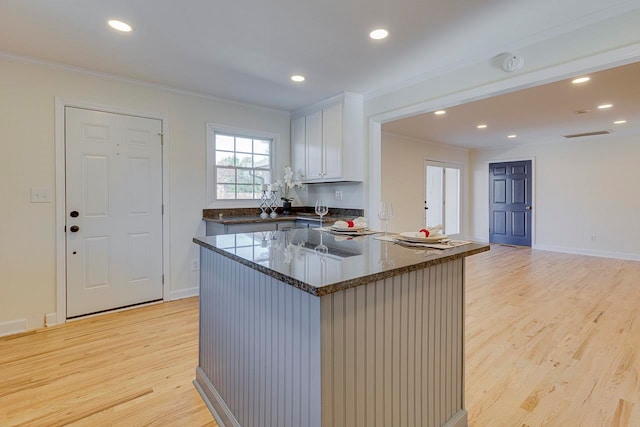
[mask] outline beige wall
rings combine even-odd
[[[49,187],[55,201],[54,116],[54,97],[132,110],[165,115],[168,123],[170,201],[166,201],[170,215],[170,278],[172,294],[188,293],[197,286],[198,272],[191,272],[190,263],[199,254],[191,240],[194,235],[202,232],[201,211],[205,206],[205,153],[206,123],[210,122],[235,127],[267,131],[282,135],[276,165],[277,171],[289,162],[289,114],[225,101],[195,96],[43,65],[0,58],[0,205],[0,323],[26,318],[28,329],[42,326],[45,313],[56,313],[55,282],[55,204],[30,204],[30,187]]]
[[[382,200],[392,202],[394,209],[394,217],[389,223],[389,231],[403,231],[418,230],[424,226],[424,199],[425,195],[424,180],[424,160],[458,163],[462,168],[462,185],[461,234],[466,235],[468,219],[468,210],[466,202],[468,198],[468,169],[469,155],[466,149],[424,141],[383,132],[382,137],[382,167],[380,173],[382,177]],[[377,211],[372,214],[377,216]]]
[[[534,244],[536,248],[635,259],[640,259],[640,224],[637,219],[640,208],[640,169],[637,164],[640,157],[640,137],[620,137],[612,136],[588,138],[556,144],[529,145],[507,149],[473,150],[470,155],[472,173],[470,179],[472,212],[471,235],[482,240],[488,240],[488,165],[491,161],[524,159],[533,158],[535,162],[534,200],[535,222]]]

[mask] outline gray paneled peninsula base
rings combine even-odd
[[[221,426],[323,427],[358,426],[467,426],[467,414],[464,405],[464,258],[490,249],[486,244],[471,244],[442,251],[415,250],[377,240],[370,236],[348,240],[312,229],[294,229],[289,231],[224,235],[195,238],[194,242],[200,245],[200,330],[199,363],[194,384]]]

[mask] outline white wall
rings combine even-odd
[[[382,137],[382,167],[380,173],[382,177],[382,200],[392,202],[394,209],[394,217],[389,223],[389,231],[405,231],[418,230],[424,226],[424,199],[425,195],[424,178],[424,160],[430,160],[444,162],[457,163],[461,165],[462,173],[462,184],[461,235],[467,235],[468,209],[466,201],[468,200],[468,174],[469,154],[467,149],[434,143],[383,132]]]
[[[471,235],[482,240],[488,240],[488,202],[489,198],[488,169],[489,161],[535,158],[534,204],[535,220],[534,248],[635,259],[640,259],[640,224],[638,220],[640,209],[640,169],[637,164],[640,157],[640,136],[630,137],[618,137],[611,135],[569,141],[559,144],[550,144],[518,146],[509,149],[473,150],[470,155],[471,167],[471,202],[472,208]]]
[[[289,113],[166,90],[159,88],[77,72],[67,69],[14,60],[9,57],[0,57],[0,200],[0,323],[26,318],[28,330],[42,326],[45,313],[56,313],[55,290],[55,204],[30,204],[30,187],[47,187],[54,191],[55,164],[54,155],[54,97],[164,115],[168,119],[169,131],[165,138],[169,146],[170,199],[168,205],[170,216],[170,271],[171,289],[174,295],[194,292],[199,274],[190,270],[190,261],[198,256],[197,249],[191,240],[194,235],[203,232],[201,217],[205,202],[205,157],[206,123],[211,122],[228,126],[261,130],[281,134],[281,145],[275,167],[279,170],[289,162]]]
[[[301,199],[301,204],[314,207],[316,200],[321,199],[325,201],[329,207],[364,209],[364,192],[362,183],[352,182],[354,183],[336,183],[316,184],[306,185],[307,193]],[[342,191],[343,197],[341,201],[335,198],[335,190]]]

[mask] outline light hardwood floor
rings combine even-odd
[[[192,383],[198,358],[198,307],[196,298],[184,300],[90,318],[29,334],[0,338],[0,426],[128,426],[216,426],[208,410],[202,402]]]
[[[638,317],[640,306],[640,262],[625,261],[554,253],[493,245],[490,252],[468,258],[466,305],[466,405],[469,412],[471,426],[557,426],[561,427],[584,426],[640,426],[640,323]]]
[[[472,427],[597,426],[640,426],[640,326],[637,321],[640,304],[640,263],[494,246],[490,252],[467,258],[466,327],[466,403]],[[84,320],[28,334],[0,339],[0,426],[143,426],[216,426],[191,383],[197,363],[197,299],[188,299]]]

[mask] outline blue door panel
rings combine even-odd
[[[511,212],[511,225],[512,223],[511,232],[511,236],[517,237],[526,238],[527,230],[527,212],[521,211]]]
[[[498,166],[494,169],[494,175],[497,176],[502,175],[506,175],[507,171],[507,169],[506,167]]]
[[[502,203],[506,203],[506,180],[496,179],[493,183],[493,190],[494,192],[493,203],[498,204]]]
[[[525,179],[517,178],[512,180],[512,203],[526,203],[527,192],[526,191],[527,180]]]
[[[494,211],[494,217],[493,215],[494,223],[494,233],[500,235],[507,235],[507,213],[503,211]]]

